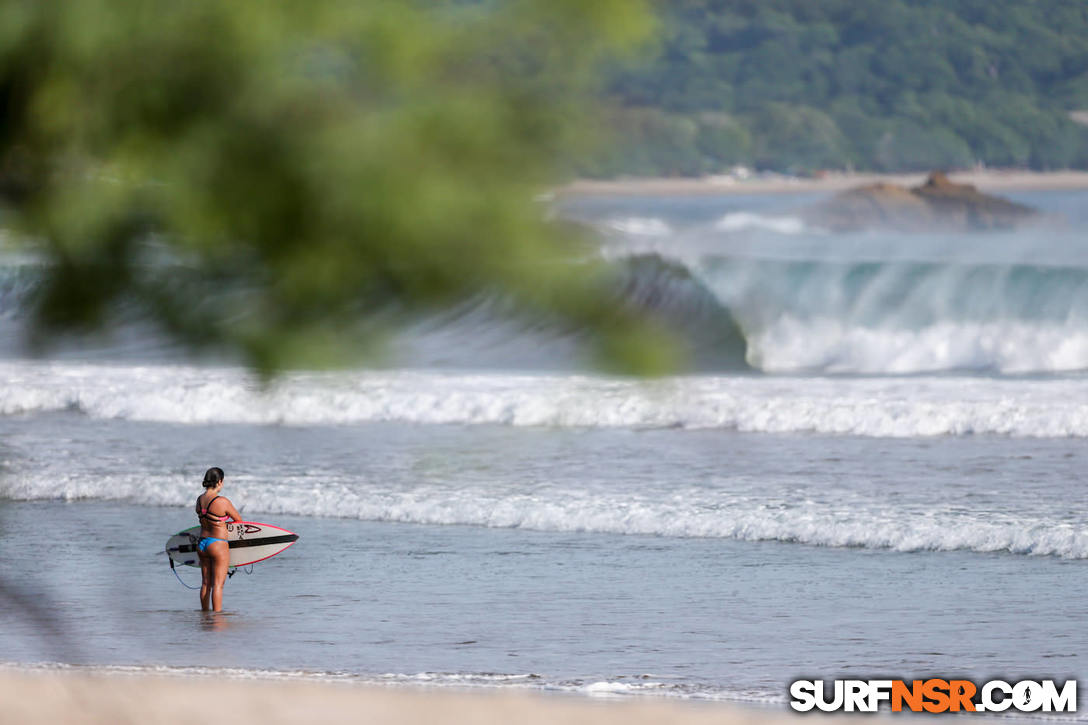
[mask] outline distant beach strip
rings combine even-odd
[[[876,183],[888,183],[914,187],[924,182],[928,174],[877,174],[828,172],[807,177],[791,176],[773,173],[729,174],[699,177],[633,177],[610,179],[578,179],[556,190],[559,195],[613,195],[617,196],[666,195],[764,194],[802,192],[833,192]],[[949,173],[955,182],[971,184],[984,191],[1041,190],[1065,190],[1088,189],[1088,171],[1069,170],[1046,172],[992,169]]]

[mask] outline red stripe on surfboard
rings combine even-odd
[[[239,521],[235,522],[229,522],[235,524],[249,524],[278,530],[293,535],[297,535],[293,532],[278,526],[252,521]],[[260,559],[237,565],[235,566],[248,566],[268,559],[278,555],[297,543],[297,539],[274,553]]]

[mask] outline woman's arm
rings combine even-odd
[[[226,514],[231,517],[232,521],[241,521],[243,520],[241,515],[235,508],[232,503],[229,499],[223,498],[226,505]]]

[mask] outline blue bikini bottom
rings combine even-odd
[[[198,545],[198,551],[204,552],[209,545],[216,542],[225,542],[228,540],[210,537],[204,537],[199,540]]]

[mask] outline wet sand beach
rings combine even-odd
[[[489,723],[631,725],[737,725],[744,723],[771,725],[792,720],[788,714],[755,711],[718,703],[697,703],[654,699],[598,700],[507,691],[444,691],[300,681],[219,679],[204,677],[14,671],[0,672],[0,697],[6,722],[28,725],[39,723],[95,723],[157,725],[184,725],[203,718],[223,719],[235,725],[319,722],[326,724],[367,722],[391,725],[422,723],[456,723],[466,725]]]

